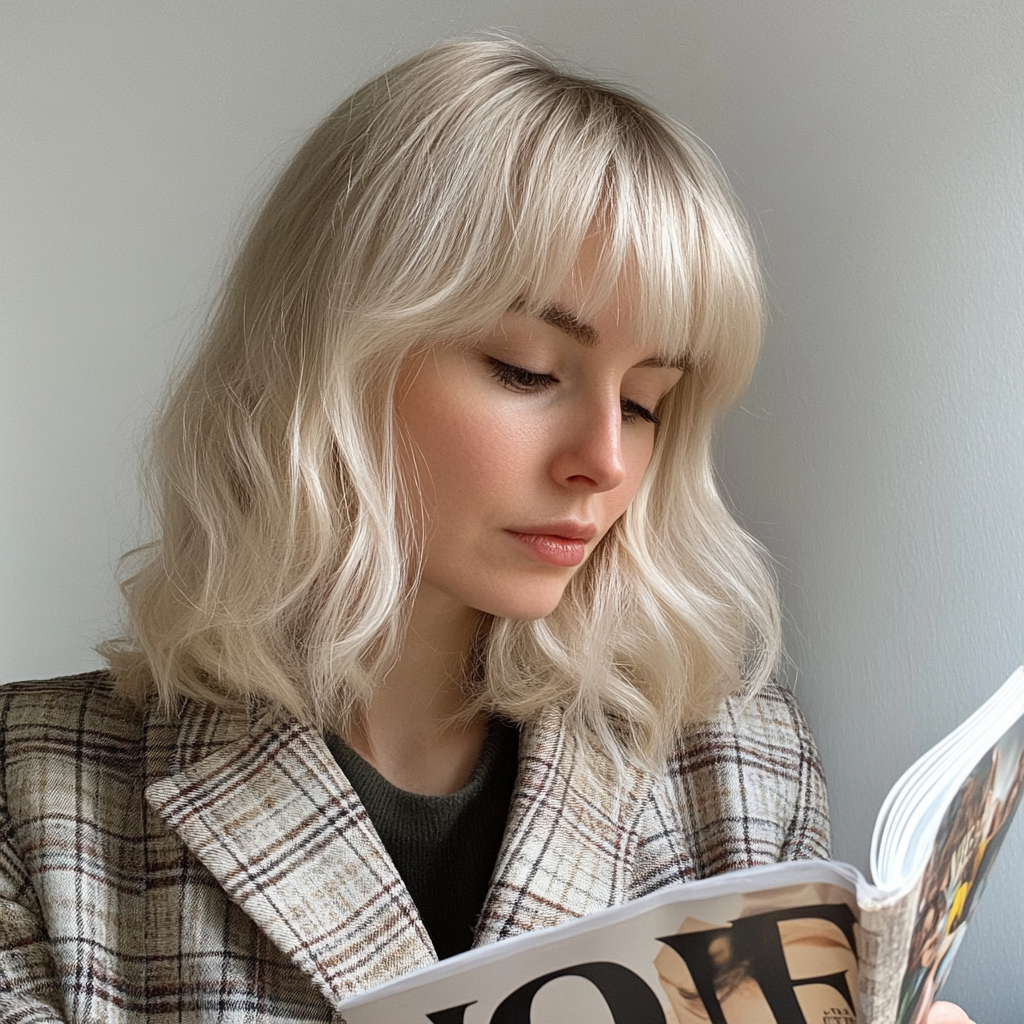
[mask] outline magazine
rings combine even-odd
[[[1024,669],[1019,669],[976,713],[914,764],[892,788],[877,818],[871,849],[871,884],[853,866],[829,861],[792,862],[748,869],[663,889],[644,898],[563,925],[507,939],[421,969],[344,1001],[338,1018],[346,1024],[807,1024],[920,1024],[946,976],[1024,790]]]

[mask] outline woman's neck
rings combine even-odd
[[[459,716],[468,700],[464,682],[479,624],[478,613],[421,590],[415,601],[402,653],[379,686],[360,721],[345,731],[344,739],[392,784],[407,791],[435,795],[457,791],[467,782],[479,760],[488,727],[482,715],[465,722]]]

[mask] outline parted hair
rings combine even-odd
[[[467,664],[469,707],[526,722],[552,701],[563,705],[571,729],[614,757],[656,763],[681,725],[710,713],[726,695],[767,680],[779,657],[780,621],[773,577],[760,547],[734,522],[716,487],[710,449],[714,419],[743,393],[755,365],[762,329],[761,284],[749,234],[714,159],[691,134],[627,93],[559,69],[517,42],[451,41],[414,56],[358,90],[323,121],[284,171],[248,233],[190,364],[178,377],[153,430],[148,479],[159,539],[135,553],[134,573],[123,584],[130,614],[124,636],[100,645],[122,693],[173,710],[184,697],[210,701],[267,700],[320,727],[342,726],[364,707],[401,648],[419,570],[415,532],[419,497],[401,476],[393,400],[399,367],[413,349],[480,339],[509,308],[539,311],[549,304],[597,224],[603,241],[597,279],[585,303],[597,309],[627,272],[637,284],[636,339],[687,365],[682,380],[661,403],[652,462],[631,505],[572,580],[554,613],[536,622],[482,617],[477,646]]]

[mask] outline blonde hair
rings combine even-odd
[[[587,301],[597,307],[627,269],[639,280],[638,334],[690,368],[662,405],[652,464],[631,506],[572,581],[555,613],[539,621],[494,620],[482,627],[472,707],[526,722],[552,701],[564,707],[571,730],[612,754],[656,762],[682,724],[706,714],[743,685],[758,687],[772,672],[779,653],[779,616],[773,580],[759,547],[733,520],[717,492],[710,456],[712,421],[744,391],[756,361],[763,321],[759,275],[748,233],[712,158],[689,132],[622,92],[560,71],[518,43],[499,41],[453,41],[428,50],[368,83],[322,122],[286,169],[248,234],[194,361],[174,388],[154,431],[151,469],[160,540],[142,550],[146,563],[124,583],[131,635],[101,646],[123,694],[173,707],[183,696],[220,702],[263,698],[320,727],[342,723],[365,706],[402,646],[406,614],[418,571],[410,527],[417,507],[396,470],[393,397],[399,365],[412,348],[432,341],[480,337],[511,307],[542,310],[563,282],[596,221],[605,239],[598,280]]]

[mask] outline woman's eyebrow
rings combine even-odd
[[[634,368],[644,368],[649,367],[680,370],[685,372],[691,370],[694,364],[690,356],[685,353],[677,357],[672,357],[654,356],[637,363]]]
[[[592,325],[582,320],[568,309],[557,304],[550,304],[538,313],[539,319],[564,332],[586,347],[593,347],[599,342],[599,333]]]
[[[577,342],[589,348],[596,346],[601,338],[595,327],[583,320],[570,310],[556,303],[551,303],[544,307],[536,316],[543,321],[574,338]],[[669,358],[660,356],[651,357],[636,364],[639,368],[653,367],[687,371],[693,369],[693,361],[686,353],[676,357]],[[519,299],[510,306],[512,312],[527,313],[526,303],[523,299]]]
[[[578,342],[588,348],[595,346],[599,340],[599,332],[590,324],[582,320],[568,309],[556,303],[550,303],[534,316],[574,338]],[[530,315],[526,301],[520,297],[509,307],[510,311]]]

